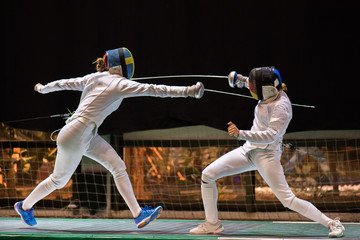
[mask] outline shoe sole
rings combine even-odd
[[[343,232],[339,235],[327,235],[332,238],[336,238],[343,237],[344,236]]]
[[[32,225],[30,225],[25,222],[23,218],[23,217],[19,211],[17,207],[18,202],[14,204],[14,208],[16,212],[20,215],[22,222],[26,225],[30,227],[33,227],[37,225],[38,224]]]
[[[137,225],[137,229],[138,227],[139,229],[144,227],[150,223],[151,222],[155,220],[162,214],[162,210],[163,210],[161,206],[158,207],[154,209],[156,210],[150,215],[150,216],[146,218],[141,222]]]
[[[345,236],[342,234],[340,235],[329,235],[330,238],[337,238]]]
[[[221,228],[216,230],[217,231],[207,232],[192,232],[190,229],[189,233],[192,234],[218,234],[224,231],[224,229],[222,226]]]

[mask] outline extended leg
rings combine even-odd
[[[293,193],[289,187],[285,178],[281,165],[280,160],[281,152],[277,152],[262,150],[257,150],[250,152],[249,156],[256,166],[260,174],[264,179],[276,196],[281,202],[284,206],[303,215],[304,216],[314,221],[318,222],[327,227],[328,227],[332,220],[318,210],[314,205],[307,201],[297,198]]]
[[[53,173],[36,187],[25,200],[15,204],[15,209],[25,223],[30,226],[33,226],[37,224],[32,214],[32,209],[33,205],[57,189],[64,187],[69,180],[81,160],[81,158],[87,147],[92,137],[92,129],[77,120],[74,120],[64,127],[60,132],[57,141],[58,148]]]
[[[129,177],[126,171],[126,167],[124,162],[119,156],[109,143],[108,143],[98,135],[92,141],[88,151],[86,152],[86,156],[87,156],[98,162],[104,166],[108,170],[112,173],[116,185],[118,190],[122,196],[129,208],[132,213],[135,222],[138,228],[142,228],[148,225],[152,221],[156,219],[161,215],[162,211],[162,207],[158,206],[154,209],[148,207],[140,208],[135,196],[133,190]]]
[[[126,166],[124,162],[110,144],[105,141],[101,136],[97,135],[92,141],[88,150],[85,155],[94,160],[98,162],[106,168],[113,175],[116,186],[119,192],[125,201],[133,215],[135,219],[135,217],[139,216],[141,209],[137,201],[133,191],[132,185],[130,181],[129,177],[126,171]]]
[[[34,204],[55,190],[64,187],[71,177],[81,160],[83,154],[86,150],[92,137],[92,129],[80,122],[76,120],[74,120],[64,127],[60,132],[57,141],[57,153],[53,173],[38,185],[23,202],[23,208],[28,209],[32,208]]]

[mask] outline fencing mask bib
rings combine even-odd
[[[249,89],[252,96],[257,100],[266,100],[272,97],[277,96],[279,92],[277,88],[278,86],[282,84],[280,73],[273,67],[262,67],[258,68],[255,68],[251,70],[249,77]]]
[[[133,57],[131,53],[127,48],[123,47],[124,48],[119,48],[111,50],[106,51],[106,53],[104,56],[105,65],[111,74],[118,74],[128,79],[132,78],[134,74],[134,61]]]

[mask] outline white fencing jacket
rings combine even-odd
[[[51,82],[39,88],[38,91],[45,94],[51,92],[65,90],[69,90],[82,91],[80,102],[77,109],[71,119],[78,117],[85,118],[92,121],[99,127],[108,115],[109,115],[119,107],[124,98],[133,97],[149,96],[158,97],[188,97],[188,87],[178,87],[162,85],[146,84],[139,83],[105,71],[89,74],[83,77],[64,79]]]
[[[282,140],[290,121],[292,117],[292,108],[291,103],[287,95],[284,91],[281,91],[276,99],[268,103],[262,103],[260,100],[255,108],[253,124],[251,130],[239,130],[238,140],[244,140],[247,142],[243,145],[247,152],[256,148],[274,150],[281,150],[282,144]]]

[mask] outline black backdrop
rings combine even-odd
[[[294,107],[294,116],[287,131],[359,129],[358,109],[358,63],[359,50],[357,1],[268,1],[264,0],[218,1],[133,0],[129,1],[30,1],[1,0],[3,42],[2,60],[1,101],[0,122],[50,115],[67,112],[67,108],[75,111],[80,97],[80,92],[63,91],[43,95],[33,91],[33,86],[39,82],[44,84],[54,80],[85,75],[95,71],[92,61],[104,54],[105,50],[126,46],[132,51],[135,61],[135,77],[184,74],[227,75],[232,69],[247,75],[253,67],[273,65],[280,71],[283,80],[289,87],[288,95],[294,103],[315,105],[316,109]],[[206,92],[201,100],[191,99],[132,98],[124,100],[120,108],[109,117],[100,128],[100,133],[119,133],[138,130],[166,128],[202,124],[224,130],[230,120],[243,129],[251,128],[255,100]],[[191,85],[201,80],[207,88],[243,94],[249,94],[246,90],[230,89],[226,79],[167,79],[150,82],[177,85]],[[50,131],[63,126],[63,119],[47,119],[9,123],[10,126]]]

